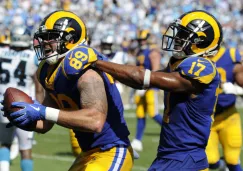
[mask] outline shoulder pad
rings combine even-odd
[[[65,57],[64,61],[63,62],[63,71],[64,71],[66,76],[73,75],[77,75],[81,73],[87,66],[88,65],[84,65],[88,63],[90,58],[95,56],[96,58],[97,56],[97,55],[96,51],[92,48],[85,46],[79,46],[69,52]]]
[[[216,75],[217,71],[215,66],[214,65],[209,59],[200,57],[189,57],[185,59],[178,65],[176,71],[178,71],[183,75],[188,77],[192,79],[198,80],[201,83],[208,84],[213,80]]]

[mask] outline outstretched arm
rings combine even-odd
[[[60,111],[57,123],[58,124],[62,126],[76,130],[90,132],[101,132],[103,128],[103,126],[106,120],[107,110],[107,99],[103,80],[102,78],[96,71],[92,70],[88,70],[81,76],[78,82],[78,88],[80,92],[80,97],[81,105],[82,109],[78,110],[70,111],[66,111],[62,110]]]
[[[94,66],[99,69],[111,75],[116,79],[124,84],[137,89],[142,89],[144,85],[145,69],[144,69],[140,67],[128,65],[122,65],[109,62],[100,60],[99,60],[97,61],[96,61]],[[151,71],[150,82],[150,86],[148,87],[156,87],[165,90],[175,92],[187,92],[187,93],[200,91],[203,85],[197,82],[185,77],[181,75],[177,72],[168,73],[162,72],[155,72]]]
[[[241,87],[243,87],[243,65],[241,63],[237,63],[239,64],[236,64],[233,71],[234,73],[234,77],[237,84]]]
[[[18,127],[25,127],[31,124],[35,124],[34,130],[37,132],[44,133],[48,131],[53,127],[54,123],[64,127],[80,131],[98,133],[102,131],[104,124],[106,120],[107,112],[107,100],[104,82],[102,77],[95,71],[90,69],[81,76],[78,81],[77,87],[80,93],[80,104],[82,109],[64,110],[59,110],[57,106],[52,104],[51,102],[55,102],[50,97],[45,99],[43,105],[38,103],[30,104],[22,102],[12,103],[12,106],[22,107],[24,109],[17,111],[10,114],[11,121]]]

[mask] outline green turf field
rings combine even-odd
[[[34,171],[67,171],[71,165],[75,157],[72,157],[70,144],[69,141],[69,134],[67,129],[57,126],[55,126],[51,131],[44,135],[40,134],[35,134],[35,138],[37,142],[37,144],[33,146]],[[160,128],[155,122],[148,118],[147,120],[144,138],[143,140],[144,148],[143,152],[140,153],[140,159],[136,160],[134,164],[133,171],[145,171],[151,164],[155,157],[159,140],[159,136]],[[129,127],[131,133],[130,140],[132,140],[135,134],[136,122],[134,111],[125,111],[125,117]],[[21,171],[19,166],[20,162],[19,156],[12,162],[11,167],[11,171]],[[243,163],[243,154],[240,159]],[[240,110],[241,114],[243,114],[243,110]]]

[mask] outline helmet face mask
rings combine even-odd
[[[195,34],[190,30],[189,30],[186,28],[184,28],[176,23],[175,21],[174,23],[170,24],[168,28],[163,36],[162,43],[162,48],[167,51],[176,51],[178,52],[183,51],[184,47],[188,44],[193,42],[190,42],[189,37],[191,34]]]
[[[163,36],[162,41],[162,49],[166,51],[172,51],[174,57],[179,58],[189,57],[194,56],[210,56],[216,54],[220,46],[222,39],[222,30],[221,25],[217,21],[212,15],[202,11],[196,10],[198,11],[192,11],[187,13],[183,15],[178,19],[175,22],[171,23]]]
[[[109,57],[114,53],[115,53],[115,49],[114,45],[115,47],[115,43],[114,36],[112,35],[105,35],[102,39],[100,45],[101,52],[105,55]]]
[[[48,31],[43,33],[36,32],[34,36],[34,49],[39,60],[44,60],[63,53],[61,48],[60,48],[63,43],[66,43],[61,40],[61,32]]]
[[[112,48],[113,44],[109,43],[101,42],[101,46],[100,44],[101,48],[100,46],[102,53],[102,54],[107,55],[111,55],[113,52],[113,46]]]
[[[61,11],[56,11],[48,15],[42,22],[40,26],[34,35],[33,43],[34,45],[34,49],[39,60],[46,60],[49,64],[53,64],[57,63],[59,59],[65,56],[68,52],[79,44],[85,42],[87,38],[86,33],[86,28],[82,20],[72,12],[65,11],[59,10]]]

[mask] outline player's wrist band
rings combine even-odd
[[[49,121],[56,123],[57,122],[60,110],[54,108],[48,107],[46,107],[45,114],[45,118],[48,122]]]
[[[150,85],[150,83],[151,71],[147,69],[145,71],[144,77],[143,88],[148,88]]]

